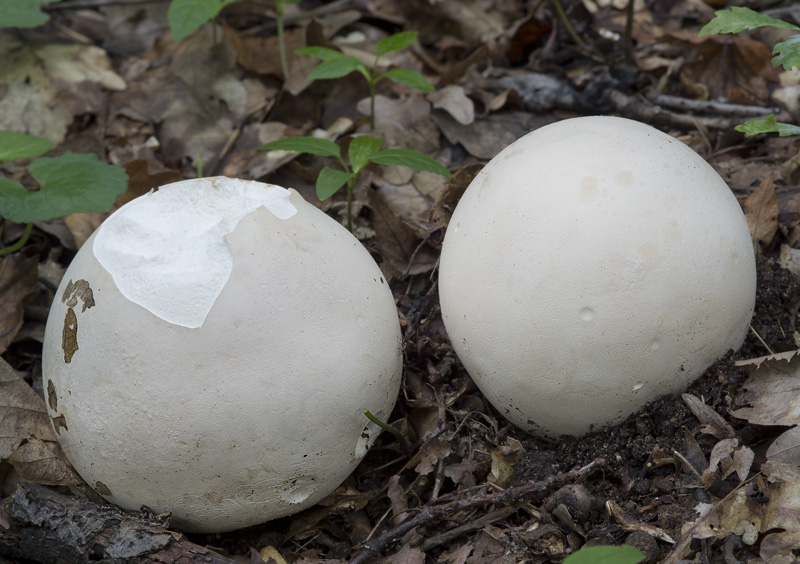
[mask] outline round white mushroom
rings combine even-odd
[[[218,177],[173,183],[130,202],[111,216],[83,246],[67,270],[50,313],[44,341],[43,382],[50,416],[64,451],[83,479],[106,499],[125,508],[172,512],[174,525],[187,531],[228,531],[284,516],[309,507],[333,491],[353,470],[378,435],[379,428],[364,417],[364,408],[386,421],[398,394],[402,365],[399,323],[391,291],[371,256],[349,232],[294,191],[272,185]]]
[[[586,117],[566,120],[537,129],[500,152],[471,183],[452,216],[443,245],[439,279],[443,319],[455,351],[474,381],[493,405],[514,424],[534,434],[552,438],[562,434],[579,435],[620,421],[660,396],[683,390],[717,359],[742,344],[754,307],[756,276],[754,254],[748,227],[736,198],[714,169],[683,143],[647,125],[616,117]]]

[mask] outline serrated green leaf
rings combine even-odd
[[[800,127],[790,124],[776,122],[774,114],[770,114],[763,120],[750,120],[741,125],[736,126],[736,130],[750,135],[754,135],[764,133],[778,133],[780,137],[800,135]]]
[[[0,162],[37,157],[47,152],[52,146],[52,142],[46,139],[40,137],[8,131],[0,131]]]
[[[58,157],[37,159],[29,168],[29,172],[39,183],[40,187],[38,191],[29,192],[18,183],[0,182],[0,215],[16,223],[27,223],[52,219],[79,212],[106,212],[112,207],[116,199],[127,187],[128,176],[124,169],[101,162],[92,154],[76,154],[68,152]]]
[[[214,19],[223,7],[223,3],[219,0],[172,0],[167,13],[169,26],[172,32],[173,41],[177,43],[189,34],[204,24]]]
[[[418,36],[418,32],[412,31],[403,31],[380,40],[375,47],[376,53],[380,56],[390,52],[404,49],[412,45]]]
[[[439,162],[425,154],[415,151],[403,149],[390,149],[379,152],[372,157],[371,161],[376,163],[402,166],[418,170],[430,172],[449,178],[451,177],[451,173],[442,165]]]
[[[348,156],[353,172],[357,174],[365,166],[371,162],[372,157],[379,152],[383,143],[383,139],[369,136],[360,136],[354,138],[350,143],[348,151]]]
[[[800,27],[791,24],[782,20],[776,19],[764,14],[760,14],[748,8],[740,7],[733,7],[729,10],[722,10],[715,12],[715,18],[713,19],[701,29],[698,35],[701,36],[708,34],[723,33],[736,33],[765,26],[771,26],[786,29],[791,29],[800,31]]]
[[[410,87],[423,92],[434,92],[435,88],[430,82],[417,72],[409,69],[398,68],[390,70],[383,74],[380,78],[388,78],[393,81]]]
[[[307,55],[320,59],[324,61],[333,58],[344,56],[340,51],[320,46],[307,46],[309,47],[298,48],[293,50],[293,53]]]
[[[562,564],[637,564],[645,559],[641,552],[633,546],[627,545],[620,546],[598,546],[583,548],[575,552],[564,560]]]
[[[775,45],[773,52],[773,57],[772,62],[774,67],[783,66],[785,70],[790,70],[794,67],[800,68],[800,35],[794,35]]]
[[[317,197],[322,201],[326,200],[332,196],[346,183],[356,175],[328,167],[324,167],[321,171],[317,179],[316,188]]]
[[[326,60],[321,63],[311,71],[308,78],[312,80],[325,79],[334,79],[343,77],[355,71],[368,72],[365,66],[359,60],[352,56],[344,55],[340,53],[338,57],[333,57]]]
[[[339,146],[330,140],[312,137],[287,137],[282,139],[259,146],[256,150],[278,150],[298,152],[330,157],[341,158],[341,152]]]
[[[0,0],[0,27],[34,28],[44,24],[50,19],[49,15],[42,11],[41,6],[42,0]]]

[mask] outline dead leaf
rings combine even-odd
[[[400,550],[388,557],[385,557],[381,559],[384,564],[424,564],[425,560],[425,553],[418,548],[411,548],[408,544],[404,544]]]
[[[432,102],[434,108],[442,109],[452,116],[457,122],[463,125],[470,125],[475,120],[475,110],[473,101],[467,97],[463,87],[456,85],[449,85],[434,92],[427,95],[428,100]]]
[[[720,439],[729,439],[735,437],[735,431],[714,409],[707,405],[697,397],[687,393],[683,393],[681,397],[685,403],[702,425],[702,432],[713,435]]]
[[[0,353],[4,353],[23,325],[24,319],[24,305],[33,295],[37,288],[38,280],[37,276],[38,256],[27,257],[20,253],[13,253],[0,260]]]
[[[18,36],[6,30],[0,32],[0,87],[4,91],[0,101],[0,129],[41,136],[57,144],[62,142],[76,115],[95,112],[106,104],[103,88],[119,91],[127,88],[124,80],[111,70],[111,63],[104,49],[94,46],[58,42],[46,43],[25,42]]]
[[[523,446],[518,440],[512,439],[508,439],[508,444],[499,447],[491,451],[491,475],[488,479],[502,488],[508,487],[515,474],[515,465],[521,460],[525,453]]]
[[[400,475],[394,475],[389,480],[387,488],[387,496],[391,502],[392,508],[393,522],[397,525],[404,519],[407,517],[406,513],[408,510],[408,501],[407,496],[403,488],[399,483],[400,479]]]
[[[774,425],[793,426],[800,423],[800,378],[797,373],[800,366],[800,356],[791,355],[791,360],[766,360],[754,368],[750,367],[750,374],[743,386],[745,391],[741,399],[750,407],[743,407],[732,412],[732,416],[760,425]]]
[[[675,542],[663,529],[640,521],[632,517],[620,507],[617,503],[612,500],[606,501],[606,508],[613,520],[625,531],[642,531],[658,539],[671,544]]]
[[[441,436],[424,446],[420,453],[421,457],[420,462],[416,465],[415,470],[419,475],[427,475],[434,471],[438,463],[446,458],[452,452],[451,445],[444,437]]]
[[[469,153],[479,159],[488,160],[492,158],[503,149],[530,131],[524,127],[522,115],[515,112],[507,112],[492,114],[485,118],[475,120],[471,125],[467,126],[461,124],[448,114],[440,112],[432,114],[432,119],[451,143],[462,145]]]
[[[753,240],[759,242],[763,248],[770,243],[777,232],[778,226],[778,204],[773,180],[771,174],[765,178],[751,195],[744,202],[745,215]]]
[[[59,442],[30,438],[21,444],[8,459],[22,478],[44,485],[75,485],[83,481],[68,461],[60,447]]]
[[[785,244],[782,244],[780,250],[778,262],[781,267],[791,272],[796,276],[800,277],[800,249],[795,249]]]
[[[0,358],[0,460],[9,458],[22,442],[28,439],[35,438],[51,441],[56,441],[56,437],[51,427],[47,410],[43,400],[13,369],[6,361]]]

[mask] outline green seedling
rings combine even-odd
[[[620,546],[598,546],[582,548],[571,555],[564,560],[563,564],[637,564],[645,559],[641,552],[633,546],[627,545]]]
[[[0,250],[1,256],[21,249],[29,238],[34,222],[52,219],[79,212],[108,212],[118,197],[127,187],[128,176],[124,169],[101,162],[94,154],[76,154],[68,152],[56,158],[39,158],[28,167],[28,172],[39,184],[39,191],[29,191],[20,183],[10,178],[0,177],[0,216],[15,223],[26,224],[22,237],[11,246]],[[39,157],[52,147],[51,141],[34,136],[0,130],[0,162]]]
[[[400,448],[404,454],[409,455],[414,450],[414,446],[409,439],[398,430],[389,424],[382,421],[374,415],[367,409],[363,409],[364,415],[372,422],[377,425],[383,430],[388,432],[394,436],[398,441]]]
[[[326,166],[321,170],[316,183],[316,192],[319,199],[324,201],[334,195],[342,186],[347,185],[347,227],[352,232],[352,195],[358,175],[370,163],[402,166],[417,170],[432,172],[448,178],[451,176],[450,172],[438,162],[425,154],[416,151],[401,149],[381,150],[383,139],[367,136],[359,136],[351,140],[348,151],[349,165],[342,155],[340,147],[335,143],[329,140],[311,137],[289,137],[259,146],[257,150],[279,150],[297,152],[336,158],[341,165],[343,170],[334,169]]]
[[[423,92],[432,92],[436,90],[421,74],[409,69],[392,69],[382,74],[377,74],[378,60],[384,55],[391,52],[401,50],[411,46],[417,38],[417,32],[399,32],[381,40],[375,45],[376,55],[371,68],[367,66],[353,56],[346,55],[339,51],[325,47],[313,46],[297,49],[293,52],[311,56],[324,61],[313,69],[309,76],[310,80],[341,78],[353,72],[360,72],[368,82],[370,91],[370,114],[369,118],[370,128],[374,130],[375,100],[375,91],[377,83],[386,78]]]
[[[284,5],[289,4],[297,4],[301,0],[275,0],[276,10],[276,18],[278,37],[280,61],[284,80],[288,79],[289,75],[289,71],[286,54],[284,30],[284,22],[283,15]]]
[[[172,33],[173,41],[177,43],[189,34],[206,23],[215,19],[223,8],[237,0],[172,0],[168,9],[167,18]],[[216,26],[212,28],[213,42],[216,43]]]
[[[0,27],[32,28],[40,26],[49,21],[50,16],[43,11],[41,7],[42,2],[35,0],[0,0]]]
[[[735,33],[767,26],[792,30],[800,32],[800,27],[764,14],[760,14],[748,8],[740,7],[733,7],[729,10],[717,11],[714,18],[700,30],[699,35]],[[777,133],[781,136],[800,135],[800,127],[789,124],[775,122],[775,114],[770,114],[763,120],[750,120],[741,125],[736,126],[736,130],[751,135],[762,133]],[[800,68],[800,35],[794,35],[774,45],[772,63],[775,68],[782,66],[789,71],[794,67]]]

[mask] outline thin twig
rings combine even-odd
[[[439,518],[464,509],[468,509],[487,504],[513,504],[528,495],[546,490],[556,483],[569,481],[584,476],[599,467],[605,464],[605,459],[597,458],[585,466],[563,474],[553,475],[539,482],[531,482],[496,493],[488,494],[484,492],[473,497],[436,505],[431,504],[421,509],[418,514],[382,534],[373,541],[360,544],[355,549],[355,554],[348,564],[362,564],[371,558],[380,554],[385,548],[401,539],[405,534],[415,528],[429,523]]]

